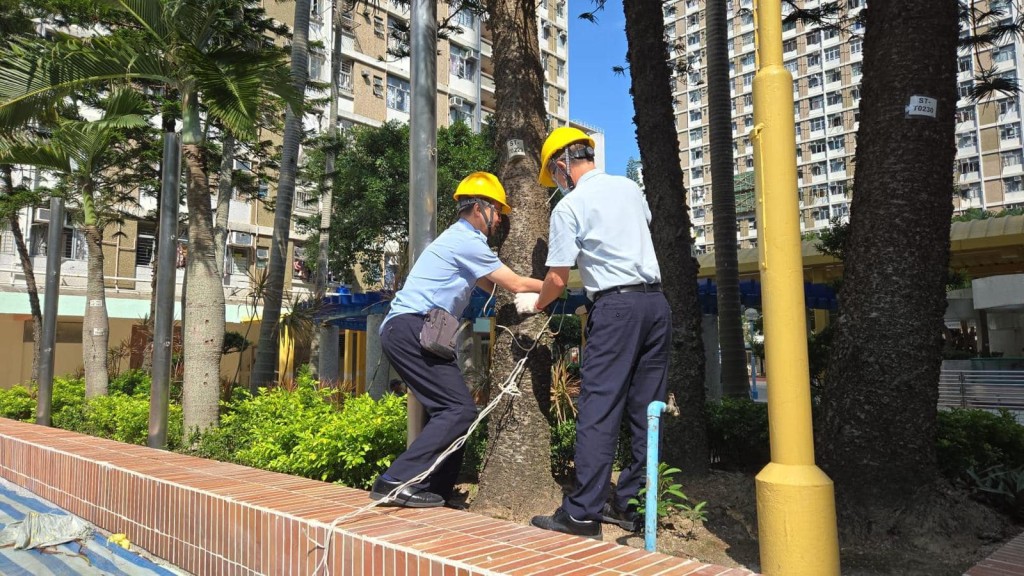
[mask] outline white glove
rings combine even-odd
[[[514,299],[517,312],[521,315],[531,315],[540,312],[536,307],[539,297],[539,293],[525,292],[521,293],[517,293]]]

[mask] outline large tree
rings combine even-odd
[[[737,228],[733,173],[733,150],[731,106],[731,84],[728,67],[729,62],[727,24],[727,0],[706,0],[706,33],[708,124],[710,147],[710,165],[712,180],[712,209],[715,267],[718,307],[718,340],[721,353],[721,380],[723,395],[731,397],[747,397],[748,393],[740,301],[737,250]]]
[[[538,184],[540,150],[545,133],[546,112],[542,92],[545,80],[538,40],[536,4],[533,0],[492,0],[487,3],[488,25],[493,35],[494,75],[496,79],[496,111],[492,118],[499,159],[498,175],[506,190],[513,210],[511,232],[500,250],[501,260],[518,272],[542,279],[546,272],[547,240],[549,216],[548,192]],[[497,323],[511,328],[512,332],[500,331],[492,350],[491,385],[500,384],[510,373],[526,348],[534,346],[519,385],[522,395],[503,398],[490,417],[487,454],[475,504],[487,509],[523,512],[551,512],[546,507],[560,492],[552,478],[550,464],[550,430],[548,421],[551,381],[551,350],[548,341],[532,341],[546,322],[543,314],[519,319],[508,294],[503,292],[497,298]],[[526,157],[511,157],[507,142],[520,140]]]
[[[134,129],[136,139],[145,139],[150,109],[140,93],[122,87],[97,103],[104,111],[101,119],[91,122],[74,119],[61,119],[41,136],[27,134],[20,138],[0,144],[0,162],[27,165],[58,172],[67,176],[69,199],[79,207],[87,249],[86,307],[83,316],[82,334],[83,354],[87,397],[106,395],[108,384],[109,323],[106,305],[104,270],[104,228],[122,219],[124,211],[134,204],[136,190],[123,187],[109,178],[129,171],[121,163],[111,164],[111,159],[125,159],[111,154],[115,146],[134,147],[122,137],[127,129]],[[50,226],[63,226],[63,222],[51,222]]]
[[[949,248],[950,217],[949,170],[955,158],[954,115],[957,103],[956,72],[959,3],[952,0],[873,0],[867,10],[855,181],[838,316],[822,400],[823,424],[819,447],[823,466],[835,481],[841,510],[855,511],[863,505],[898,506],[936,476],[936,409]]]
[[[184,311],[184,356],[185,364],[183,405],[186,429],[203,429],[217,423],[220,385],[220,364],[224,335],[224,294],[216,258],[202,111],[240,137],[252,136],[258,123],[259,105],[272,92],[294,100],[281,52],[270,47],[252,48],[246,38],[225,33],[251,4],[227,0],[117,0],[119,15],[132,23],[131,29],[117,28],[111,34],[89,37],[66,37],[41,50],[13,49],[0,53],[0,112],[27,108],[35,98],[59,99],[69,92],[88,86],[102,85],[111,80],[146,81],[163,86],[178,98],[182,120],[183,157],[187,168],[187,200],[189,216],[189,248],[186,274],[189,302]]]
[[[278,331],[283,298],[285,271],[290,268],[286,263],[293,213],[293,204],[302,134],[303,109],[302,103],[308,76],[308,47],[310,8],[310,0],[295,0],[294,25],[291,43],[291,63],[290,68],[292,88],[298,96],[298,101],[286,109],[282,156],[275,199],[273,232],[264,291],[264,297],[258,351],[251,376],[249,388],[254,395],[260,387],[272,384],[278,360]],[[330,118],[331,123],[337,123],[337,118]],[[332,78],[331,83],[337,82],[338,78]]]
[[[664,437],[665,460],[683,469],[685,473],[699,475],[706,472],[709,464],[704,410],[705,394],[704,372],[705,362],[701,331],[701,316],[697,281],[698,263],[692,255],[691,225],[687,209],[670,86],[671,70],[665,41],[662,3],[645,0],[624,0],[629,70],[637,138],[643,169],[643,177],[648,203],[652,213],[651,232],[661,271],[664,289],[673,313],[673,334],[668,389],[674,396],[680,410],[680,417],[666,419]]]

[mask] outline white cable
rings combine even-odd
[[[335,518],[328,526],[323,544],[306,534],[306,538],[318,548],[324,549],[325,553],[313,572],[314,576],[324,569],[323,576],[330,576],[328,564],[330,551],[328,547],[334,530],[342,523],[353,517],[360,515],[380,505],[393,502],[401,491],[412,485],[422,482],[450,455],[461,448],[483,418],[496,408],[500,400],[506,394],[513,397],[521,395],[517,382],[525,369],[525,364],[530,354],[536,347],[551,321],[550,315],[528,349],[519,345],[514,333],[505,326],[496,325],[512,333],[513,341],[527,353],[515,363],[511,372],[499,386],[499,393],[478,415],[465,434],[454,441],[434,462],[427,470],[398,486],[382,498],[354,511]],[[494,289],[483,310],[494,296]]]

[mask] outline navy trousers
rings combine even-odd
[[[423,350],[419,342],[419,334],[424,322],[422,315],[402,314],[387,321],[381,333],[382,348],[392,365],[405,382],[409,390],[425,408],[427,419],[423,429],[411,446],[393,462],[386,474],[404,482],[418,475],[430,467],[441,453],[466,432],[477,416],[476,406],[455,360],[448,361]],[[416,486],[439,495],[447,500],[451,497],[463,461],[463,451],[459,449],[440,464],[426,481]]]
[[[634,498],[645,481],[645,468],[647,444],[647,407],[653,400],[665,401],[672,328],[671,311],[663,294],[659,292],[610,293],[597,300],[591,310],[586,328],[586,343],[581,366],[582,383],[580,395],[575,452],[576,488],[563,498],[563,508],[577,520],[599,520],[608,495],[614,454],[622,418],[626,417],[632,436],[631,449],[634,462],[620,473],[614,498],[620,509],[626,509],[629,499]]]

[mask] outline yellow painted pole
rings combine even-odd
[[[279,339],[279,359],[278,374],[279,384],[284,384],[293,380],[294,358],[294,340],[291,336],[287,325],[281,328]]]
[[[343,363],[343,372],[342,379],[344,389],[354,392],[355,388],[354,375],[354,371],[355,357],[354,353],[355,349],[355,331],[347,329],[344,331],[345,339],[345,343]]]
[[[356,394],[364,394],[366,390],[366,331],[356,331],[356,368],[355,372],[356,388]]]
[[[756,477],[761,569],[766,576],[831,576],[840,574],[833,482],[814,463],[809,374],[806,342],[805,313],[796,169],[792,76],[783,65],[781,0],[755,0],[755,39],[759,66],[753,82],[755,125],[750,137],[754,145],[760,263],[766,356],[769,371],[768,402],[772,461]]]

